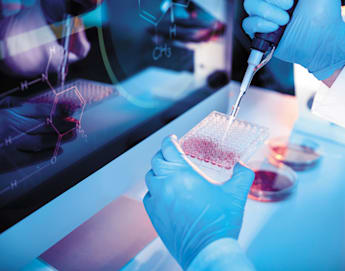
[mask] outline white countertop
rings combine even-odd
[[[258,270],[345,270],[345,157],[345,147],[317,137],[312,137],[320,146],[324,156],[320,164],[315,168],[305,172],[298,173],[298,188],[294,195],[285,201],[272,203],[264,203],[251,200],[247,202],[244,219],[239,241]],[[292,132],[294,124],[298,116],[298,104],[296,98],[253,87],[247,93],[240,110],[239,119],[251,121],[270,128],[271,137],[280,136],[287,136]],[[181,270],[167,252],[159,239],[155,239],[122,270]],[[132,197],[138,197],[144,193],[145,186],[140,184],[127,194]],[[261,151],[257,152],[252,160],[262,159],[264,155],[264,146]],[[238,88],[238,83],[231,83],[232,92],[236,92]],[[305,136],[310,138],[310,134]]]

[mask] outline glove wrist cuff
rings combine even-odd
[[[213,242],[207,246],[197,255],[188,268],[183,270],[191,271],[210,270],[227,270],[230,265],[232,270],[254,270],[252,265],[247,258],[244,252],[236,240],[231,238],[223,238],[217,240]]]

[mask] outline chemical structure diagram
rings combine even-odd
[[[169,34],[171,41],[175,38],[177,33],[177,29],[175,21],[174,7],[177,6],[187,9],[189,7],[191,0],[164,0],[156,1],[159,5],[159,7],[152,5],[154,4],[152,0],[138,0],[139,10],[139,16],[144,20],[151,24],[155,27],[157,33],[157,28],[160,23],[170,10],[170,22],[171,24],[169,30]],[[170,58],[172,55],[172,49],[167,43],[161,44],[158,43],[157,39],[155,39],[155,46],[153,50],[152,55],[153,60],[157,61],[163,57]],[[157,10],[159,8],[158,14],[154,13],[153,10]]]
[[[54,97],[49,116],[47,116],[46,120],[39,124],[25,131],[19,133],[15,136],[9,136],[0,143],[0,150],[5,148],[13,144],[26,135],[31,133],[40,128],[46,126],[50,126],[57,133],[57,142],[56,142],[53,154],[49,161],[37,166],[36,169],[31,172],[20,179],[15,179],[7,186],[0,191],[0,195],[16,189],[18,185],[49,166],[56,164],[63,137],[75,132],[79,132],[85,140],[87,136],[81,126],[83,114],[87,103],[76,86],[66,86],[66,89],[61,89],[53,87],[49,80],[48,75],[50,65],[53,58],[56,53],[56,49],[54,46],[49,48],[49,56],[45,72],[41,74],[40,78],[30,81],[25,80],[19,84],[19,86],[10,90],[0,94],[0,99],[1,99],[18,91],[26,91],[30,88],[38,83],[46,83],[51,92]],[[68,117],[65,119],[76,123],[75,127],[67,131],[61,132],[55,123],[54,116],[61,99],[65,94],[71,95],[75,95],[80,102],[80,113],[77,119],[74,117]]]

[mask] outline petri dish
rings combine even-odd
[[[297,186],[297,175],[292,169],[287,166],[283,164],[277,165],[273,165],[267,161],[261,162],[252,162],[247,165],[255,172],[255,178],[250,190],[249,194],[249,198],[257,201],[266,202],[272,202],[281,201],[291,196],[294,192]]]
[[[296,171],[304,171],[312,168],[316,166],[321,159],[322,155],[320,153],[319,149],[319,145],[315,142],[309,139],[297,138],[280,137],[269,140],[268,144],[269,152],[269,160],[272,164],[276,165],[282,163],[290,167]]]

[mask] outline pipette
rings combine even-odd
[[[67,75],[68,62],[69,48],[70,40],[70,36],[72,32],[73,22],[71,15],[67,14],[66,14],[63,26],[63,35],[64,39],[63,50],[63,55],[62,64],[61,62],[59,77],[60,75],[60,83],[61,89],[64,89],[65,79]]]
[[[62,37],[64,38],[63,51],[63,57],[59,73],[59,81],[62,90],[64,87],[66,78],[68,70],[68,62],[70,39],[72,32],[74,21],[73,17],[74,17],[92,10],[98,5],[99,0],[87,1],[76,1],[66,0],[66,12],[63,24],[63,33]]]
[[[248,61],[248,66],[242,82],[240,88],[240,92],[229,117],[228,127],[227,128],[224,137],[225,138],[233,122],[236,118],[239,110],[242,99],[250,85],[253,78],[256,72],[266,65],[271,59],[273,55],[275,50],[279,43],[283,35],[286,28],[286,25],[271,33],[265,34],[261,33],[257,33],[254,38],[252,42],[251,48],[251,52]],[[297,4],[298,0],[294,0],[294,4],[292,8],[288,10],[291,19],[291,17]]]

